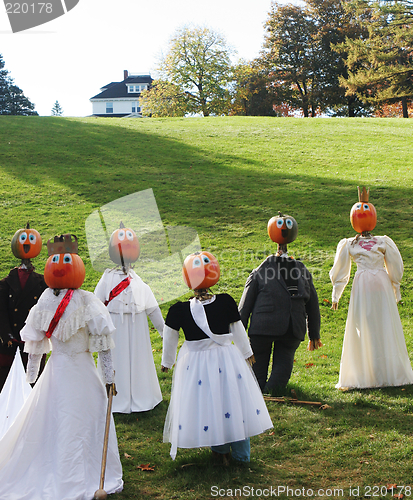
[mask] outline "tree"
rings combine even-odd
[[[186,94],[176,85],[167,81],[159,80],[154,80],[148,90],[142,91],[139,100],[143,116],[164,117],[180,117],[185,116],[188,107]]]
[[[23,92],[19,87],[15,85],[13,81],[9,76],[8,71],[4,69],[5,64],[2,56],[0,53],[0,115],[39,115],[34,109],[34,106],[27,97],[25,97]]]
[[[320,106],[320,87],[318,79],[319,56],[320,46],[315,36],[317,28],[316,24],[303,7],[291,4],[281,5],[273,2],[266,25],[266,32],[262,60],[268,71],[269,77],[275,82],[283,82],[284,93],[278,95],[282,102],[286,102],[294,108],[301,108],[305,117],[309,117],[309,107],[313,117],[316,113],[316,109]]]
[[[320,96],[321,106],[329,114],[337,116],[354,116],[367,115],[371,114],[371,105],[366,105],[355,95],[346,95],[345,89],[340,84],[340,78],[348,78],[348,73],[345,61],[347,54],[343,51],[338,51],[334,48],[347,40],[363,39],[368,37],[368,32],[366,28],[360,25],[356,16],[351,9],[345,9],[345,0],[306,0],[308,13],[314,21],[317,27],[314,37],[319,45],[318,63],[318,80],[321,92]]]
[[[202,113],[204,117],[213,114],[227,113],[230,105],[230,94],[228,86],[231,78],[230,50],[224,38],[219,34],[205,27],[185,27],[178,30],[172,38],[169,45],[169,51],[160,66],[161,79],[178,87],[184,95],[179,99],[185,106],[186,113]]]
[[[252,116],[275,116],[273,105],[275,98],[272,88],[264,68],[262,68],[258,60],[255,60],[250,62],[244,61],[239,62],[233,69],[233,76],[232,103],[230,113],[231,115]]]
[[[51,115],[54,116],[63,116],[63,110],[59,102],[56,100],[53,107],[51,111]]]
[[[348,53],[346,61],[348,69],[348,77],[342,79],[342,84],[346,87],[348,95],[356,95],[367,102],[377,105],[390,104],[401,100],[404,117],[408,117],[408,101],[413,98],[413,0],[394,1],[386,0],[382,1],[354,0],[350,5],[357,13],[361,24],[367,28],[369,35],[367,39],[361,40],[348,40],[340,47]]]

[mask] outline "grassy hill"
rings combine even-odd
[[[331,288],[328,272],[332,265],[338,240],[354,235],[349,220],[350,207],[357,201],[357,185],[370,187],[370,200],[378,211],[376,234],[387,234],[397,243],[405,262],[405,275],[401,288],[403,303],[399,306],[409,354],[413,361],[413,286],[411,280],[413,269],[412,195],[413,191],[413,125],[410,120],[384,119],[306,119],[271,118],[115,119],[31,117],[0,117],[0,184],[2,216],[0,220],[0,274],[4,277],[17,262],[9,249],[13,233],[30,221],[46,241],[57,233],[70,232],[79,236],[80,253],[87,266],[86,289],[93,290],[100,276],[89,263],[85,234],[85,220],[91,212],[114,199],[152,187],[164,225],[193,227],[198,231],[203,249],[212,251],[220,261],[222,275],[215,291],[230,293],[238,302],[248,273],[276,248],[265,233],[268,219],[280,211],[296,217],[300,236],[289,246],[290,254],[302,260],[313,273],[321,308],[323,350],[308,354],[303,343],[298,350],[291,384],[300,398],[328,404],[327,410],[268,402],[275,429],[252,440],[252,461],[250,466],[221,469],[213,464],[208,450],[179,450],[175,463],[169,458],[169,446],[162,443],[162,429],[170,395],[171,373],[159,374],[164,400],[153,412],[116,416],[119,444],[125,472],[125,490],[115,498],[202,499],[220,496],[210,487],[218,485],[228,498],[252,496],[250,488],[241,494],[235,488],[289,487],[295,489],[313,489],[315,499],[319,488],[343,489],[344,498],[359,498],[348,488],[360,486],[359,497],[369,493],[368,486],[411,485],[413,387],[342,392],[335,390],[351,285],[345,290],[337,312],[330,310]],[[160,366],[161,342],[153,330],[154,361]],[[47,256],[46,247],[34,262],[41,272]],[[145,462],[156,466],[154,472],[143,472],[135,467]],[[169,306],[162,305],[164,316]]]

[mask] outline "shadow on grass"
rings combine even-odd
[[[3,140],[0,146],[2,157],[2,169],[37,190],[47,192],[51,183],[63,186],[95,206],[100,206],[126,194],[153,187],[163,219],[176,224],[193,222],[204,231],[228,231],[228,224],[243,221],[243,225],[258,228],[257,235],[265,233],[267,220],[278,210],[291,213],[299,222],[300,236],[324,246],[327,239],[335,245],[346,227],[348,236],[353,235],[348,220],[349,210],[357,198],[356,182],[345,181],[339,176],[324,176],[310,155],[301,157],[294,170],[294,153],[290,152],[291,157],[285,156],[285,143],[290,139],[282,134],[268,142],[267,155],[264,159],[253,153],[254,134],[250,136],[251,146],[248,152],[236,149],[240,138],[235,131],[216,151],[206,134],[201,145],[161,133],[162,123],[140,130],[139,125],[120,120],[77,120],[30,117],[4,117],[0,124]],[[411,185],[388,187],[384,181],[375,187],[370,198],[376,206],[384,230],[395,228],[389,216],[396,213],[398,221],[410,221],[413,214],[410,202],[412,193]],[[317,123],[321,141],[310,148],[309,139],[302,137],[302,150],[320,147],[323,140],[323,129]],[[348,168],[348,158],[328,158],[339,170]],[[283,122],[265,122],[277,128]],[[334,138],[335,144],[340,144],[340,133]]]

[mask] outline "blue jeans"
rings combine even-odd
[[[232,448],[232,458],[238,461],[245,462],[250,462],[250,438],[246,438],[245,440],[225,444],[217,446],[211,446],[211,450],[218,453],[223,454],[228,454]]]

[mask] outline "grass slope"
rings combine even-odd
[[[211,460],[209,450],[179,450],[175,463],[169,457],[169,445],[162,443],[162,431],[170,393],[172,374],[159,374],[164,401],[151,412],[116,416],[119,445],[124,468],[125,490],[115,498],[191,499],[265,497],[271,487],[281,498],[312,497],[333,496],[344,498],[385,497],[385,485],[411,486],[413,387],[342,392],[335,389],[351,284],[346,289],[336,312],[330,310],[331,286],[328,275],[339,239],[354,235],[348,216],[351,207],[357,200],[357,184],[370,187],[370,200],[379,212],[376,234],[389,234],[399,247],[405,263],[405,276],[401,288],[403,303],[399,306],[409,354],[413,360],[413,289],[412,176],[412,127],[411,120],[367,119],[208,118],[204,119],[80,119],[32,117],[0,117],[0,272],[4,277],[17,262],[10,251],[11,236],[28,221],[40,232],[44,240],[67,231],[79,236],[80,253],[86,264],[87,274],[84,289],[93,290],[99,278],[88,260],[84,224],[88,215],[100,206],[125,195],[152,187],[165,225],[189,225],[198,231],[203,248],[212,251],[220,260],[222,277],[215,291],[230,293],[238,302],[248,273],[275,249],[265,233],[268,219],[280,210],[297,218],[300,236],[289,248],[292,255],[301,259],[313,273],[321,307],[323,350],[308,354],[303,343],[298,352],[290,385],[302,399],[325,402],[330,408],[323,410],[268,402],[275,429],[252,439],[252,462],[247,466],[218,467]],[[161,340],[152,329],[155,364],[160,366]],[[47,256],[45,247],[35,262],[41,271]],[[143,472],[136,467],[145,462],[155,466],[154,472]],[[281,493],[287,486],[296,492]],[[169,304],[161,306],[165,316]]]

